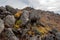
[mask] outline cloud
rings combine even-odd
[[[0,6],[9,5],[10,5],[16,8],[23,8],[27,6],[28,6],[38,9],[47,10],[56,12],[60,13],[60,0],[3,0],[5,1],[1,0],[0,1]]]
[[[1,0],[0,2],[0,6],[11,5],[12,7],[19,8],[24,8],[26,5],[27,7],[27,5],[19,0],[3,0],[5,1]]]

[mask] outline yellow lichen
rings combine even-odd
[[[28,30],[28,34],[34,36],[34,31],[33,33],[31,29],[29,32]]]
[[[44,34],[48,32],[47,31],[44,27],[37,27],[37,29],[40,33]]]
[[[23,22],[21,20],[17,20],[14,26],[15,30],[16,29],[20,28],[20,24]]]
[[[21,16],[22,12],[23,11],[18,11],[14,16],[18,18]]]
[[[18,29],[19,27],[20,26],[15,24],[14,27],[14,29]]]

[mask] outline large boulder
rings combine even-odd
[[[26,24],[29,20],[29,12],[25,10],[24,10],[22,14],[20,20],[23,22],[20,24],[25,25],[26,25]]]
[[[0,19],[0,34],[4,29],[4,21]]]
[[[60,40],[60,32],[58,32],[54,35],[56,35],[55,38],[56,36],[56,40]]]
[[[13,27],[14,23],[15,23],[15,19],[13,15],[7,15],[4,19],[5,25],[9,27]]]
[[[12,7],[8,5],[6,5],[6,10],[12,13],[13,14],[14,14],[18,11]]]
[[[31,24],[37,23],[38,22],[39,23],[40,16],[40,12],[39,14],[36,10],[32,10],[30,13],[29,17]]]

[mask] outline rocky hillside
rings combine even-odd
[[[59,26],[60,22],[60,15],[53,12],[41,10],[33,9],[35,8],[28,7],[21,9],[16,8],[16,9],[8,5],[4,6],[6,7],[1,6],[0,9],[0,40],[60,40],[60,24]]]

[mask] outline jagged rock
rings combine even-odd
[[[13,14],[14,14],[18,11],[12,7],[8,5],[6,5],[6,10],[12,13]]]
[[[43,40],[54,40],[54,35],[52,34],[50,34],[44,37],[46,38]]]
[[[5,28],[5,34],[8,38],[10,40],[19,40],[15,35],[12,30],[11,28],[7,28],[6,30]]]
[[[0,8],[0,12],[6,11],[6,8],[2,6]]]
[[[29,29],[22,29],[22,38],[25,34],[26,36],[26,34],[28,30]]]
[[[40,18],[40,14],[36,12],[38,11],[34,10],[30,12],[30,16],[29,17],[32,24],[37,22],[37,20],[38,22]]]
[[[29,20],[29,12],[25,10],[24,10],[22,14],[20,20],[23,22],[20,24],[25,25],[26,25],[26,24]]]
[[[0,13],[0,18],[2,19],[8,15],[10,15],[12,14],[8,11],[4,11]]]
[[[15,19],[13,15],[7,15],[4,19],[5,25],[9,27],[13,27],[14,23],[15,23]]]
[[[0,14],[5,15],[10,15],[12,14],[8,11],[4,11]]]
[[[37,36],[32,36],[34,37],[30,37],[29,40],[42,40],[37,38],[39,37]]]
[[[58,31],[56,28],[53,28],[50,32],[49,30],[50,33],[55,35]]]
[[[2,20],[5,16],[6,15],[1,15],[0,13],[0,17]]]
[[[60,40],[60,32],[58,32],[54,35],[57,35],[55,36],[56,40]]]
[[[4,21],[0,19],[0,34],[4,29]]]
[[[32,11],[30,10],[34,10],[36,9],[29,7],[27,7],[22,10]]]

